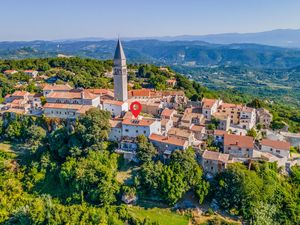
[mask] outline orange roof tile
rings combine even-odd
[[[24,70],[25,73],[29,73],[38,72],[36,70]]]
[[[141,97],[145,96],[146,97],[150,97],[150,92],[154,90],[148,89],[138,89],[136,90],[130,90],[129,92],[129,96],[136,97]]]
[[[168,135],[172,135],[185,138],[189,138],[192,134],[191,131],[184,129],[182,129],[173,127],[168,131]]]
[[[121,128],[122,126],[122,121],[118,120],[111,120],[110,118],[109,122],[111,127],[114,128]]]
[[[26,91],[16,91],[10,96],[17,97],[23,97],[28,94],[30,93]]]
[[[105,100],[104,99],[103,104],[107,104],[121,106],[126,102],[114,100]]]
[[[47,95],[47,98],[55,98],[62,99],[60,98],[67,99],[93,99],[97,98],[97,96],[87,91],[79,91],[73,90],[75,91],[59,92],[52,92]]]
[[[254,148],[254,141],[253,137],[237,135],[229,134],[224,134],[224,146],[237,146],[241,148]]]
[[[176,110],[167,108],[166,108],[162,111],[161,116],[166,117],[170,117],[175,111],[176,113]]]
[[[277,141],[268,139],[264,139],[261,141],[261,145],[267,146],[277,149],[285,150],[289,151],[291,146],[292,145],[288,142],[282,141]]]
[[[205,150],[203,154],[202,155],[203,158],[207,160],[212,160],[216,161],[227,162],[229,159],[229,154],[225,154],[218,152]]]
[[[87,89],[85,90],[93,94],[98,95],[109,95],[113,96],[114,94],[112,90],[106,89]]]
[[[225,108],[223,109],[230,108],[238,108],[242,109],[243,107],[244,106],[240,104],[226,103],[222,103],[220,107],[221,108]]]
[[[18,72],[19,71],[13,70],[5,70],[4,73],[6,74],[10,74]]]
[[[216,99],[211,99],[203,98],[202,100],[202,104],[204,108],[212,108],[213,106],[217,101]]]
[[[47,103],[43,106],[46,110],[47,108],[62,109],[78,110],[80,110],[83,106],[84,105],[74,104],[70,104],[54,103]]]
[[[225,135],[223,134],[228,134],[228,131],[222,130],[214,130],[214,135],[221,136]]]
[[[179,139],[175,137],[168,137],[156,134],[154,134],[152,133],[149,137],[150,140],[153,141],[159,142],[167,144],[179,146],[183,147],[188,145],[188,142],[185,140]]]
[[[50,90],[59,91],[68,91],[72,89],[72,87],[70,85],[66,84],[48,84],[44,86],[43,90],[45,91],[49,90],[50,92]]]
[[[192,125],[192,127],[190,129],[191,131],[196,132],[201,132],[205,130],[205,126],[197,125]]]
[[[153,124],[153,123],[157,120],[148,118],[136,119],[126,119],[128,118],[124,119],[123,120],[122,124],[126,125],[139,126],[149,126]]]

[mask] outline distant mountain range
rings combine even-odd
[[[149,37],[121,38],[128,41],[137,40],[146,40],[153,39],[163,41],[202,41],[210,43],[221,44],[244,44],[246,43],[266,45],[282,47],[295,48],[300,48],[300,29],[279,29],[275,30],[253,33],[226,33],[220,34],[198,35],[191,35],[169,36],[163,36]],[[107,39],[103,38],[91,37],[86,38],[74,39],[57,40],[60,41],[102,41]]]
[[[188,40],[172,41],[150,40],[138,40],[124,41],[124,45],[125,53],[129,61],[133,63],[150,63],[166,65],[180,65],[192,67],[215,66],[238,66],[260,68],[290,68],[300,66],[300,49],[284,48],[265,45],[251,44],[213,44],[202,41],[192,41]],[[112,59],[116,43],[116,40],[103,40],[99,41],[91,40],[66,40],[62,41],[42,41],[20,42],[0,42],[0,59],[12,59],[46,57],[54,57],[60,54],[101,59]]]

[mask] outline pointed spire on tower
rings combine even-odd
[[[120,40],[118,37],[118,40],[115,52],[114,59],[117,60],[126,60],[126,59],[122,45]]]

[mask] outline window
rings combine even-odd
[[[138,133],[138,130],[136,130],[136,133]]]
[[[146,131],[144,129],[143,133],[146,134]]]
[[[128,132],[130,130],[126,129],[125,128],[125,132]]]
[[[280,150],[276,150],[276,153],[280,153]]]

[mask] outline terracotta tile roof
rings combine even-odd
[[[73,90],[75,91],[59,92],[52,92],[47,95],[47,98],[67,99],[93,99],[97,98],[97,96],[87,91],[79,91]]]
[[[168,132],[168,135],[172,135],[185,138],[189,138],[191,135],[192,134],[191,131],[183,129],[177,128],[173,128],[175,127],[171,128]]]
[[[197,125],[191,125],[193,126],[189,129],[192,131],[195,132],[203,132],[205,130],[205,126]]]
[[[93,108],[93,106],[87,105],[82,105],[82,106],[78,111],[77,109],[77,113],[81,114],[85,114],[86,112],[92,108]]]
[[[128,91],[128,96],[131,97],[147,97],[158,98],[166,96],[184,96],[184,92],[182,91],[170,90],[172,91],[157,91],[153,89],[138,89],[136,90],[132,90]]]
[[[114,94],[112,90],[106,89],[84,89],[87,91],[93,94],[98,95],[109,95],[114,96]]]
[[[228,131],[222,130],[214,130],[214,135],[219,136],[224,136],[224,134],[228,134]]]
[[[205,150],[203,154],[202,153],[202,158],[208,160],[220,161],[225,163],[228,162],[229,158],[229,154],[225,154],[218,152],[211,151]]]
[[[289,151],[291,146],[289,142],[282,141],[278,141],[266,139],[264,139],[261,141],[261,145],[268,146],[276,149],[285,150]]]
[[[73,88],[70,85],[66,84],[61,84],[63,85],[57,84],[52,84],[54,85],[48,84],[44,86],[43,91],[52,91],[50,90],[57,91],[69,91]]]
[[[170,120],[171,119],[161,119],[161,126],[166,126],[167,124]]]
[[[167,91],[161,91],[162,96],[185,96],[184,91],[176,90],[171,90]]]
[[[104,99],[103,104],[107,104],[121,106],[126,103],[126,102],[114,100],[105,100]]]
[[[225,108],[223,109],[229,108],[233,108],[231,109],[237,108],[242,109],[243,107],[243,105],[239,104],[226,103],[222,103],[220,107],[221,108]]]
[[[217,101],[216,99],[211,99],[203,98],[202,100],[202,104],[204,108],[212,108],[213,106]]]
[[[220,112],[217,112],[213,114],[213,117],[220,120],[227,120],[227,119],[231,117],[226,113],[226,114],[222,112],[218,113]]]
[[[237,135],[229,134],[224,134],[224,146],[236,146],[242,148],[254,148],[254,141],[253,137]]]
[[[47,103],[42,107],[46,109],[48,108],[59,109],[65,109],[76,110],[80,110],[83,106],[84,105],[74,104],[70,104],[54,103]]]
[[[13,70],[5,70],[4,73],[6,74],[10,74],[18,72],[19,71]]]
[[[166,144],[179,146],[183,147],[188,145],[188,142],[185,140],[179,139],[175,137],[170,137],[170,136],[168,137],[156,134],[151,134],[149,137],[150,140],[153,141],[164,143]]]
[[[121,128],[122,126],[122,121],[118,120],[111,120],[110,118],[109,122],[111,127],[114,128]]]
[[[132,112],[128,111],[127,111],[123,117],[123,119],[133,119],[134,118]]]
[[[30,73],[37,72],[39,71],[33,70],[24,70],[24,73]]]
[[[135,90],[132,90],[128,91],[128,95],[132,97],[150,97],[151,90],[152,92],[153,90],[151,89],[139,89]]]
[[[182,116],[182,121],[191,122],[192,119],[198,119],[200,121],[204,118],[203,114],[200,113],[201,110],[198,108],[187,108],[184,113],[183,118]]]
[[[15,97],[23,97],[28,94],[30,93],[26,91],[16,91],[10,96]]]
[[[256,110],[253,108],[248,107],[244,106],[242,109],[243,112],[247,112],[251,113]]]
[[[122,124],[126,125],[139,126],[149,126],[153,124],[156,120],[151,118],[134,119],[126,119],[128,118],[124,119],[123,120]]]
[[[175,114],[176,110],[167,108],[166,108],[162,111],[161,116],[164,117],[170,117],[174,112]]]

